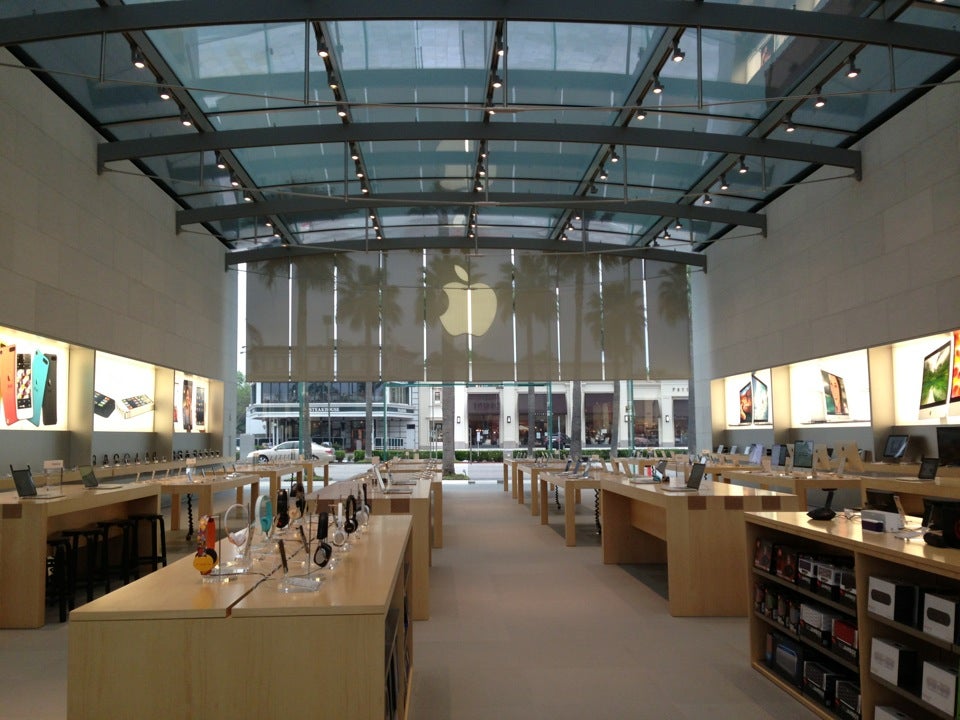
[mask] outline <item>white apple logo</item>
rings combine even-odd
[[[453,282],[445,284],[443,288],[447,296],[448,307],[439,319],[445,330],[452,336],[467,334],[482,336],[489,330],[495,317],[497,309],[497,300],[495,291],[489,286],[483,283],[470,284],[468,272],[459,265],[455,265],[454,270],[463,282]]]

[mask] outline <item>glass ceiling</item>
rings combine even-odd
[[[52,1],[0,3],[0,43],[36,72],[100,131],[105,140],[98,161],[106,172],[123,159],[136,163],[181,204],[177,228],[214,237],[229,249],[229,262],[243,262],[317,245],[346,250],[408,246],[618,252],[703,266],[711,243],[722,237],[765,233],[764,206],[825,165],[839,181],[860,174],[858,139],[960,68],[960,2],[839,0],[662,0],[656,14],[642,3],[587,7],[572,2],[526,3],[504,19],[502,3],[479,3],[463,18],[440,0],[418,4],[426,18],[412,19],[389,3],[359,0],[325,18],[308,17],[297,0],[252,2],[219,23],[195,3],[144,0],[113,3]]]

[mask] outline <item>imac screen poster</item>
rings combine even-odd
[[[752,378],[753,414],[753,423],[770,423],[768,386],[755,375]]]
[[[950,401],[950,415],[960,415],[960,330],[953,331],[953,354],[951,374],[951,381],[949,403]]]
[[[822,370],[821,371],[823,382],[823,390],[825,413],[828,419],[849,416],[849,411],[844,382],[842,378],[832,373]]]
[[[945,415],[951,376],[952,341],[948,341],[925,357],[923,363],[919,407],[919,418],[939,417]]]
[[[751,383],[748,383],[739,390],[739,420],[740,424],[750,424],[753,420],[753,399]]]

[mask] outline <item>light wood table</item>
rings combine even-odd
[[[411,544],[412,548],[412,584],[411,601],[412,617],[416,620],[427,620],[430,616],[430,598],[429,577],[432,560],[432,549],[431,534],[436,535],[436,528],[442,528],[442,486],[437,472],[430,478],[418,479],[415,485],[397,487],[409,489],[410,493],[399,493],[383,494],[376,486],[376,480],[367,479],[368,495],[372,517],[383,515],[411,515],[413,524]],[[332,504],[347,498],[351,494],[356,494],[356,489],[363,480],[361,475],[352,479],[333,483],[308,495],[308,503],[311,507],[317,499],[326,500]],[[441,513],[438,518],[434,512]]]
[[[197,717],[209,712],[221,717],[262,718],[309,716],[378,720],[388,717],[406,718],[413,659],[412,627],[406,605],[409,581],[411,518],[385,515],[371,518],[369,529],[334,570],[326,572],[319,592],[283,593],[274,555],[259,569],[270,577],[247,575],[229,581],[203,582],[188,557],[71,612],[69,628],[67,703],[69,720],[98,720],[102,718],[135,718],[142,720]],[[252,679],[265,670],[288,667],[298,647],[303,650],[302,671],[316,676],[311,685],[317,692],[305,694],[286,681]],[[387,714],[389,673],[393,672],[403,693],[397,700],[398,714]]]
[[[531,479],[530,483],[531,489],[531,516],[539,516],[539,498],[537,492],[537,475],[541,472],[558,472],[563,471],[567,461],[552,461],[540,464],[532,462],[517,462],[514,486],[517,502],[521,505],[525,504],[524,474],[529,474]]]
[[[960,481],[947,477],[938,479],[934,481],[920,481],[915,476],[909,477],[869,477],[859,476],[859,482],[862,502],[866,502],[866,493],[868,489],[873,489],[896,493],[899,497],[906,513],[918,516],[923,516],[923,498],[927,497],[954,500],[960,500]]]
[[[619,457],[611,461],[614,467],[615,472],[630,476],[639,476],[644,474],[646,467],[651,467],[655,466],[665,458],[647,457]]]
[[[269,497],[275,500],[281,487],[283,478],[288,477],[299,479],[306,484],[307,472],[302,462],[291,462],[287,463],[255,463],[237,464],[234,469],[238,472],[256,474],[261,478],[269,479],[270,486]]]
[[[851,475],[837,475],[818,471],[815,475],[768,472],[759,470],[727,470],[724,475],[725,481],[738,484],[744,484],[770,489],[778,489],[793,494],[797,498],[795,507],[784,506],[782,510],[806,511],[808,507],[807,492],[811,490],[838,489],[859,489],[861,484],[860,477]]]
[[[103,521],[124,518],[136,513],[159,513],[159,487],[153,484],[131,482],[118,489],[88,490],[78,485],[63,485],[63,497],[51,499],[19,500],[15,492],[0,493],[0,621],[0,628],[35,628],[43,626],[45,618],[47,538],[63,530],[81,528]]]
[[[564,525],[565,543],[568,548],[576,545],[576,525],[575,520],[576,508],[580,500],[580,490],[585,489],[595,489],[599,491],[600,485],[600,478],[567,477],[563,475],[541,471],[539,475],[539,512],[541,525],[548,524],[549,507],[548,492],[548,485],[552,484],[564,489],[564,514],[565,518]]]
[[[741,616],[747,614],[747,575],[744,529],[744,511],[777,510],[796,506],[795,496],[764,490],[706,481],[698,493],[667,493],[658,485],[633,484],[624,479],[601,479],[601,509],[603,560],[605,564],[626,563],[634,564],[667,563],[669,610],[672,616]]]
[[[243,505],[244,486],[250,485],[249,517],[254,518],[254,504],[259,493],[260,475],[248,473],[232,473],[190,477],[185,475],[156,481],[161,493],[171,495],[171,530],[179,530],[181,526],[181,495],[186,494],[198,495],[197,516],[213,515],[213,494],[236,488],[236,503]]]

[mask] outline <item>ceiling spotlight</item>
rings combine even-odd
[[[475,184],[475,191],[479,192],[483,190],[483,186],[481,181],[478,179]]]
[[[561,235],[560,240],[564,242],[568,241],[568,237],[565,233]]]
[[[480,158],[486,159],[487,155],[487,151],[486,146],[485,144],[481,144],[479,154]]]
[[[273,226],[271,221],[270,220],[266,220],[265,223],[266,227],[271,227]]]
[[[502,78],[498,74],[494,74],[491,85],[494,89],[498,89],[502,87],[503,83]]]
[[[650,247],[656,248],[659,247],[659,243],[655,237],[650,243]]]
[[[487,109],[487,114],[491,116],[495,115],[496,113],[495,109],[491,107]]]
[[[635,118],[641,121],[646,119],[647,115],[646,111],[641,108],[637,108]]]
[[[132,47],[131,60],[132,64],[138,69],[144,69],[146,66],[146,62],[143,55],[141,50],[137,47]]]
[[[351,148],[351,159],[354,161],[358,161],[360,157],[359,153],[355,146]]]
[[[364,177],[364,173],[362,169],[358,166],[356,170],[356,174],[357,178],[362,178]]]
[[[792,112],[786,116],[785,121],[785,132],[792,133],[796,131],[796,127],[792,119]]]
[[[186,110],[182,108],[180,115],[180,120],[181,124],[185,127],[192,127],[193,123],[192,119]]]
[[[251,194],[247,191],[246,190],[243,194],[243,198],[244,202],[253,202],[253,198]]]
[[[158,91],[159,96],[162,101],[166,101],[170,100],[172,96],[170,90],[165,87],[160,87]]]
[[[721,174],[719,187],[721,191],[729,190],[729,185],[725,178],[725,174]]]
[[[329,57],[329,50],[325,41],[322,37],[318,39],[317,54],[318,56],[325,59]]]
[[[372,212],[369,216],[371,220],[375,221],[376,219],[376,215],[373,213]]]
[[[678,217],[675,223],[675,229],[678,230],[682,230],[683,226],[681,222]]]
[[[495,53],[502,58],[505,54],[505,47],[501,39],[497,39],[495,42]]]
[[[652,90],[653,93],[658,95],[662,93],[664,89],[664,87],[660,81],[658,76],[655,76],[653,85]]]
[[[339,105],[337,113],[339,117],[344,118],[348,117],[347,116],[347,111],[345,107]]]
[[[565,227],[566,230],[573,230],[574,228],[572,221],[568,221]]]
[[[740,158],[740,164],[738,168],[738,174],[746,174],[749,169],[745,162],[745,156],[741,155]]]
[[[613,146],[611,146],[610,161],[612,163],[618,163],[620,159]]]
[[[589,187],[589,192],[592,194],[596,194],[598,193],[598,189],[595,183],[591,183]]]
[[[671,236],[668,229],[665,229],[664,232],[664,239],[666,240],[670,240],[671,238]]]
[[[679,63],[683,61],[685,57],[684,51],[676,44],[673,49],[671,56],[672,62]]]
[[[478,164],[478,168],[477,169],[478,175],[482,177],[486,175],[486,170],[485,166],[482,162]]]
[[[703,198],[703,204],[706,205],[711,205],[712,203],[712,199],[710,195],[709,194],[705,194]]]
[[[273,235],[274,238],[280,238],[281,236],[279,232],[275,232]]]
[[[851,55],[849,59],[847,73],[846,71],[846,76],[851,79],[858,77],[860,73],[860,69],[856,66],[855,61],[855,55]]]
[[[578,211],[576,211],[573,216],[574,220],[579,221],[582,219],[581,213]]]
[[[599,172],[598,177],[601,181],[605,181],[608,177],[607,173],[604,167],[601,167],[600,171]]]
[[[333,72],[328,72],[328,84],[330,88],[334,90],[338,88],[338,84],[334,76]]]
[[[221,170],[225,170],[227,168],[227,164],[222,155],[218,150],[215,154],[215,159],[216,167]]]
[[[363,186],[361,189],[362,194],[367,194],[369,193],[369,189],[367,187]]]
[[[814,102],[814,107],[818,109],[822,108],[826,105],[826,101],[822,94],[822,86],[817,86],[815,90],[817,96]]]
[[[378,233],[377,236],[377,240],[379,241],[383,239],[382,234]]]
[[[230,183],[232,187],[239,187],[240,185],[240,180],[235,174],[231,173],[230,178]]]

